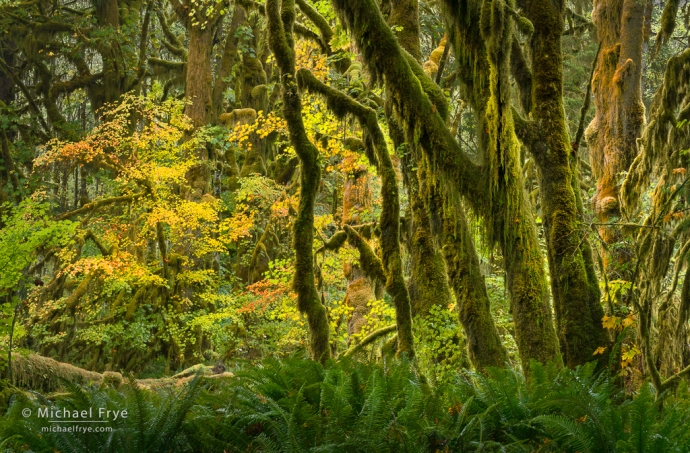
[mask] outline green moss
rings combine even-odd
[[[532,66],[534,72],[533,103],[533,117],[542,137],[539,142],[528,144],[538,166],[543,218],[549,265],[552,277],[551,284],[559,339],[565,364],[569,366],[581,365],[592,360],[594,350],[609,341],[601,324],[603,310],[599,302],[598,293],[591,284],[585,259],[586,248],[581,245],[587,239],[582,237],[582,225],[572,181],[573,175],[570,166],[570,149],[564,113],[562,95],[563,85],[561,39],[563,24],[563,11],[559,9],[549,0],[537,0],[526,12],[526,16],[534,23]]]
[[[379,126],[376,111],[357,102],[343,93],[327,86],[316,79],[309,71],[302,69],[297,73],[297,79],[301,87],[322,95],[326,98],[328,107],[341,117],[349,113],[356,117],[365,131],[364,140],[365,147],[371,149],[376,157],[375,163],[381,178],[382,211],[380,218],[381,262],[387,291],[392,297],[396,310],[396,323],[398,330],[398,354],[405,353],[409,356],[414,356],[414,345],[412,331],[412,320],[409,296],[403,275],[400,247],[400,233],[399,229],[400,217],[399,195],[396,175],[383,134]]]
[[[330,357],[329,336],[329,325],[325,306],[321,302],[315,283],[313,254],[314,220],[314,205],[321,175],[318,159],[318,149],[308,140],[301,115],[302,106],[295,78],[294,41],[291,32],[295,17],[294,1],[286,0],[282,2],[282,9],[278,0],[267,0],[266,10],[269,44],[279,68],[282,86],[283,116],[288,126],[291,143],[301,162],[300,183],[300,195],[297,216],[294,222],[294,248],[296,257],[293,287],[298,297],[297,305],[299,310],[307,315],[310,334],[310,352],[313,359],[323,362]]]
[[[372,0],[334,0],[333,4],[342,21],[354,36],[375,79],[385,81],[390,97],[391,108],[403,129],[405,140],[414,148],[419,146],[429,160],[431,171],[436,172],[440,185],[451,199],[464,197],[478,213],[496,221],[491,224],[491,232],[505,249],[507,276],[521,357],[525,365],[532,358],[546,363],[558,355],[558,344],[551,320],[548,292],[533,218],[520,183],[519,166],[511,162],[519,148],[511,131],[512,122],[509,115],[509,85],[497,93],[492,112],[487,112],[489,72],[483,38],[472,24],[479,23],[479,2],[443,2],[453,19],[455,56],[462,70],[460,75],[481,124],[480,144],[485,153],[491,145],[497,152],[487,169],[476,167],[461,150],[425,92],[422,84],[399,47]],[[499,25],[510,20],[499,7],[502,2],[494,2],[492,16],[485,16],[486,29],[490,31],[493,42],[510,45],[513,33]],[[484,132],[490,125],[496,131],[493,138]],[[504,51],[503,61],[507,60],[504,49],[499,44],[493,49],[497,52]],[[500,184],[509,184],[505,191]],[[501,33],[494,36],[494,29]]]
[[[509,359],[496,329],[490,308],[490,303],[483,275],[479,266],[478,256],[473,244],[463,210],[448,203],[443,206],[443,252],[448,271],[448,276],[454,290],[460,319],[465,332],[469,358],[474,367],[479,370],[489,367],[504,367]]]

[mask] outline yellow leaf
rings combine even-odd
[[[603,354],[605,352],[605,348],[603,347],[599,347],[594,351],[593,355]]]
[[[609,329],[613,329],[616,327],[617,321],[618,319],[614,316],[608,317],[610,316],[604,316],[602,319],[602,324],[604,328]]]
[[[633,324],[635,322],[635,318],[634,315],[631,315],[623,319],[621,323],[624,328],[629,326]]]

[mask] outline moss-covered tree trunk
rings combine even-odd
[[[400,204],[397,177],[384,136],[379,126],[377,112],[357,102],[345,94],[327,86],[320,82],[307,69],[301,69],[298,74],[301,85],[326,97],[330,108],[339,115],[352,114],[356,116],[365,131],[363,135],[365,146],[369,151],[368,155],[376,157],[376,162],[381,181],[382,210],[379,222],[381,233],[380,239],[381,253],[380,262],[369,248],[359,247],[362,267],[370,268],[369,274],[383,274],[386,290],[390,295],[395,307],[397,335],[397,356],[405,354],[409,357],[414,356],[414,339],[412,331],[412,319],[409,293],[404,279],[400,243]],[[352,236],[350,231],[347,236]],[[368,256],[363,256],[366,251]]]
[[[595,349],[606,344],[608,340],[601,322],[603,315],[598,284],[587,271],[591,257],[587,255],[586,232],[578,213],[577,200],[572,184],[571,155],[563,104],[563,58],[561,46],[561,37],[564,26],[564,1],[531,0],[525,11],[535,30],[531,39],[533,76],[532,115],[538,136],[528,143],[538,168],[542,210],[558,335],[565,364],[569,366],[576,366],[592,360]]]
[[[11,192],[19,189],[19,174],[16,170],[12,156],[10,152],[10,144],[14,141],[16,134],[11,127],[1,127],[0,133],[0,207],[6,202],[13,199]],[[12,75],[3,68],[14,66],[15,58],[16,45],[12,39],[4,38],[0,40],[0,58],[4,64],[0,68],[0,114],[4,114],[4,110],[14,104],[16,89],[16,85],[12,79]],[[0,218],[4,213],[4,206],[0,208]],[[0,220],[0,229],[4,225]]]
[[[483,174],[487,176],[485,190],[489,195],[485,206],[478,208],[488,218],[490,237],[499,247],[503,255],[507,289],[509,294],[517,344],[523,369],[528,372],[530,359],[544,363],[557,359],[559,352],[558,341],[554,327],[544,266],[531,204],[524,189],[524,182],[520,164],[520,149],[514,130],[511,103],[510,67],[513,35],[513,19],[505,7],[498,4],[493,8],[491,2],[472,2],[464,10],[453,4],[446,4],[448,14],[456,29],[454,46],[457,58],[461,65],[461,80],[467,88],[469,102],[475,111],[478,126],[478,140],[484,163]],[[475,24],[471,28],[465,24]]]
[[[314,204],[320,181],[321,171],[318,160],[318,150],[307,136],[301,114],[302,110],[301,101],[295,77],[295,65],[294,42],[292,33],[295,17],[294,0],[283,0],[281,5],[280,0],[266,0],[266,10],[269,45],[273,53],[280,72],[283,105],[282,112],[289,129],[290,140],[300,160],[300,196],[297,217],[294,224],[294,246],[296,258],[293,286],[298,296],[298,309],[307,316],[310,334],[310,354],[313,359],[323,362],[330,357],[329,338],[329,325],[326,309],[321,302],[315,283],[313,255],[314,220]]]
[[[121,50],[119,42],[114,39],[107,44],[101,44],[99,50],[102,56],[103,64],[103,90],[102,95],[97,98],[95,108],[98,109],[105,103],[111,103],[118,100],[123,91],[124,86],[124,71]],[[117,33],[120,26],[120,21],[118,4],[118,0],[106,0],[102,1],[94,2],[97,21],[99,26],[113,34]]]
[[[642,58],[644,39],[646,0],[598,0],[594,2],[592,19],[597,28],[598,39],[601,46],[592,81],[596,114],[587,131],[591,167],[597,182],[596,192],[592,200],[595,213],[600,223],[605,224],[620,218],[619,184],[620,174],[629,168],[637,153],[636,141],[640,136],[644,121],[644,108],[641,89],[643,63]],[[632,272],[630,265],[632,251],[624,245],[612,246],[622,238],[620,227],[600,225],[598,229],[602,240],[611,246],[606,248],[611,252],[605,254],[605,269],[610,279],[630,280]]]
[[[231,21],[226,30],[226,37],[220,64],[213,85],[213,89],[211,95],[212,117],[212,122],[217,123],[221,115],[224,111],[224,94],[229,85],[229,78],[237,60],[239,39],[236,34],[239,28],[246,20],[246,14],[244,8],[238,5],[235,5]]]
[[[433,96],[441,90],[424,74],[422,67],[404,54],[373,0],[359,0],[355,1],[333,0],[333,4],[343,23],[352,33],[370,70],[378,77],[382,78],[392,94],[392,108],[398,118],[405,118],[404,129],[406,140],[420,145],[444,189],[454,196],[463,195],[468,203],[479,212],[486,213],[489,204],[486,179],[481,167],[472,162],[458,145],[439,112],[444,107],[443,96]],[[516,329],[525,332],[524,342],[518,344],[522,361],[526,364],[533,358],[542,362],[555,359],[558,348],[553,325],[548,322],[547,288],[544,284],[542,259],[538,248],[525,250],[523,244],[514,248],[510,265],[515,273],[515,279],[509,279]],[[478,71],[476,64],[486,60],[480,36],[473,41],[480,44],[468,49],[459,49],[456,45],[456,55],[462,72],[472,73]],[[467,8],[453,3],[450,7],[456,8],[456,31],[469,30],[478,35],[478,16],[466,17]],[[472,92],[482,89],[482,80],[476,80]],[[483,124],[483,114],[478,114],[479,124]],[[474,28],[467,24],[477,24]],[[480,104],[478,109],[485,110]]]
[[[490,216],[494,226],[493,237],[501,247],[506,265],[506,282],[510,290],[513,313],[516,324],[516,340],[523,350],[532,350],[531,357],[543,363],[557,356],[558,346],[552,327],[552,318],[531,207],[526,198],[520,163],[520,148],[514,130],[511,105],[510,61],[513,36],[513,18],[507,13],[512,2],[494,4],[484,1],[481,12],[481,33],[484,38],[489,65],[489,97],[487,101],[485,115],[487,139],[484,157],[489,178]],[[528,362],[523,358],[523,369],[528,370]]]
[[[402,129],[397,123],[400,119],[394,118],[389,107],[387,116],[391,137],[396,148],[404,147],[405,151],[401,167],[409,201],[409,215],[408,245],[411,262],[411,275],[408,287],[414,316],[426,316],[433,305],[445,307],[452,303],[452,298],[443,256],[435,243],[431,222],[432,210],[439,206],[430,206],[430,200],[439,199],[437,189],[429,175],[425,160],[417,156],[412,146],[405,144]],[[397,29],[396,37],[400,46],[419,62],[421,61],[419,13],[418,0],[391,0],[388,24]],[[389,97],[394,95],[388,92]]]
[[[454,291],[460,318],[465,333],[470,361],[476,369],[482,370],[488,367],[504,367],[509,359],[496,328],[492,315],[484,276],[481,271],[478,256],[474,246],[463,210],[451,205],[443,205],[443,252],[448,271],[448,277]]]

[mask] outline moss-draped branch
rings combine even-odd
[[[325,96],[328,106],[336,115],[341,117],[350,114],[356,117],[365,131],[365,147],[374,150],[367,154],[376,156],[376,162],[372,162],[377,168],[382,181],[382,209],[380,221],[381,237],[381,247],[384,279],[386,283],[386,289],[393,299],[396,310],[396,323],[398,330],[398,354],[405,353],[412,355],[414,351],[413,346],[411,311],[408,291],[404,280],[400,247],[400,205],[396,175],[383,134],[379,126],[376,111],[359,103],[345,94],[324,84],[318,80],[307,69],[301,69],[296,76],[300,87]],[[345,226],[349,237],[356,233],[352,228]]]

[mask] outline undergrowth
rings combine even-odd
[[[395,362],[384,365],[350,361],[330,362],[324,367],[310,360],[290,358],[264,361],[260,367],[239,367],[232,379],[222,381],[197,379],[183,389],[150,391],[137,389],[133,382],[118,388],[67,385],[63,393],[48,395],[13,391],[0,422],[0,451],[69,452],[421,452],[690,452],[690,433],[684,427],[690,413],[690,393],[683,382],[673,393],[656,395],[650,385],[643,385],[635,395],[626,395],[606,373],[596,373],[593,364],[571,370],[533,363],[529,380],[515,370],[493,369],[484,374],[462,370],[452,381],[433,386],[417,372],[413,363]],[[45,419],[23,416],[22,410],[48,406],[76,410],[103,407],[128,410],[128,417],[110,423],[113,432],[84,434],[44,433]]]

